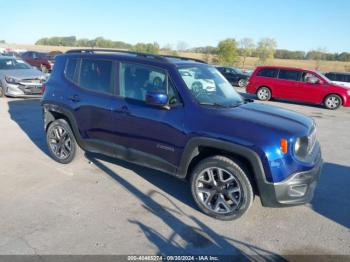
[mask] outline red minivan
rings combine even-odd
[[[315,71],[297,68],[269,66],[262,66],[256,68],[249,80],[249,83],[246,88],[247,93],[256,94],[258,99],[265,101],[275,98],[287,99],[297,101],[316,104],[322,104],[329,109],[336,109],[342,106],[350,106],[350,89],[333,83],[323,75]]]

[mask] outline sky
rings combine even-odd
[[[116,41],[123,41],[133,44],[140,42],[158,42],[162,47],[169,44],[176,48],[178,41],[184,41],[191,47],[212,45],[216,46],[219,41],[229,37],[237,40],[248,37],[258,41],[264,37],[274,38],[278,44],[278,48],[285,49],[306,51],[321,48],[331,52],[350,52],[350,0],[333,0],[329,1],[319,0],[113,0],[25,0],[0,0],[1,5],[0,34],[0,40],[4,40],[8,43],[31,44],[40,38],[54,36],[69,36],[73,35],[79,38],[94,38],[99,36]]]

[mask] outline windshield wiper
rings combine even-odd
[[[243,103],[237,103],[225,105],[217,103],[211,103],[203,102],[198,103],[201,105],[212,106],[224,108],[232,108],[237,107]]]
[[[217,103],[213,103],[203,102],[198,103],[201,105],[210,106],[220,107],[224,108],[227,106]]]

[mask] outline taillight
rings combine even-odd
[[[42,84],[41,89],[41,93],[44,94],[46,88],[45,84]]]

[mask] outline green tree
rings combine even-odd
[[[160,49],[159,44],[155,42],[153,43],[137,43],[137,44],[133,46],[132,50],[134,51],[148,53],[154,54],[158,54]]]
[[[262,38],[258,43],[257,49],[257,53],[259,60],[259,64],[264,64],[266,63],[268,59],[273,59],[274,57],[275,50],[277,46],[277,42],[274,39],[270,38]]]
[[[227,39],[220,41],[217,48],[217,52],[219,63],[223,65],[233,65],[237,62],[238,58],[237,51],[237,43],[235,39]]]
[[[249,38],[243,38],[240,42],[240,54],[242,57],[242,66],[244,70],[245,66],[246,58],[251,56],[253,51],[255,47],[255,44],[253,39]]]
[[[350,53],[344,52],[340,53],[337,57],[337,60],[342,61],[350,61]]]
[[[318,49],[310,51],[307,53],[306,58],[310,60],[315,60],[315,69],[318,70],[320,69],[321,65],[323,60],[326,60],[327,53],[325,48],[318,48]]]
[[[78,39],[75,44],[75,46],[80,47],[88,47],[89,45],[89,39],[85,38],[81,38],[83,39]]]

